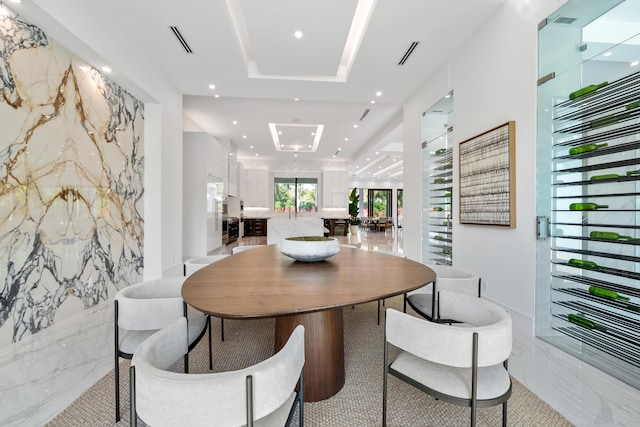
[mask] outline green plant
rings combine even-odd
[[[359,195],[355,187],[351,192],[349,198],[349,224],[352,225],[357,225],[357,226],[361,225],[361,220],[359,217]]]

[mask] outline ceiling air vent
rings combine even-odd
[[[365,120],[364,119],[370,111],[370,109],[366,109],[359,120],[361,121]]]
[[[419,42],[412,42],[400,61],[399,61],[398,65],[404,65],[417,46],[418,46]]]
[[[171,26],[169,27],[187,53],[193,53],[193,52],[189,45],[186,41],[177,26]]]
[[[558,17],[553,21],[554,23],[565,24],[572,24],[575,20],[576,22],[577,18],[563,17]]]

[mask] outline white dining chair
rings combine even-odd
[[[387,425],[388,375],[392,375],[441,401],[471,408],[470,425],[475,427],[477,408],[502,405],[502,426],[507,426],[507,403],[512,391],[512,383],[507,368],[507,362],[512,350],[512,326],[511,317],[505,309],[487,300],[460,293],[441,291],[439,295],[440,309],[443,315],[461,320],[463,326],[432,322],[392,309],[387,309],[385,331],[382,425]],[[389,344],[402,351],[390,364],[389,355]]]
[[[117,292],[114,298],[114,365],[116,416],[116,422],[120,421],[120,405],[119,364],[120,358],[131,359],[139,345],[146,339],[178,318],[185,318],[189,320],[188,337],[188,346],[191,350],[205,334],[209,322],[207,316],[199,312],[187,313],[187,307],[181,295],[181,290],[185,277],[177,277],[143,282],[129,286]],[[184,370],[188,373],[188,353],[184,355]],[[211,369],[212,363],[211,341],[209,341],[209,360]]]
[[[224,259],[230,256],[229,254],[220,254],[218,255],[212,255],[203,257],[199,257],[191,258],[185,261],[183,265],[184,276],[186,277],[207,266]],[[220,318],[221,334],[221,341],[225,341],[224,324],[224,318]],[[211,328],[209,328],[209,339],[211,342]]]
[[[416,313],[428,320],[447,323],[455,322],[457,319],[442,317],[438,310],[438,294],[440,290],[447,290],[474,296],[481,298],[481,278],[478,276],[468,271],[450,266],[433,264],[435,265],[428,265],[436,274],[436,279],[431,283],[414,291],[409,292],[405,294],[404,303],[404,312],[406,312],[406,306],[408,303]]]
[[[303,369],[305,360],[304,337],[304,327],[298,324],[281,350],[271,357],[254,365],[236,371],[201,374],[186,374],[167,371],[187,350],[187,324],[185,319],[179,319],[145,341],[135,353],[130,370],[130,381],[133,385],[131,397],[130,426],[136,426],[138,417],[147,424],[155,427],[172,426],[214,426],[218,427],[255,426],[284,426],[293,423],[296,408],[298,412],[297,422],[300,427],[304,426],[304,403],[303,396],[304,382]]]

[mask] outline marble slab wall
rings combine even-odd
[[[143,195],[144,159],[143,144],[144,106],[141,102],[50,38],[39,28],[27,22],[0,4],[0,281],[0,348],[5,348],[109,299],[119,289],[142,279],[143,257]]]

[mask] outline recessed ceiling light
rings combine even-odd
[[[215,94],[214,96],[215,98],[219,98],[221,96],[219,94]]]
[[[379,155],[379,152],[374,153],[377,155]]]
[[[638,61],[634,61],[630,63],[630,66],[634,67],[640,64],[640,62]]]
[[[257,154],[256,152],[255,156],[259,156],[258,152]]]
[[[243,135],[242,138],[245,139],[247,138],[247,135]]]
[[[609,51],[609,52],[604,53],[603,56],[606,57],[613,55],[611,54],[613,53]]]
[[[294,153],[294,157],[298,157],[298,154],[296,153]]]
[[[255,147],[252,145],[251,144],[250,149],[253,149]]]
[[[299,98],[294,98],[294,101],[299,101]]]
[[[104,66],[103,68],[102,66],[102,70],[107,73],[113,72],[111,71],[113,70],[109,67],[107,66]]]
[[[234,120],[232,123],[234,124],[232,125],[237,125],[238,122]]]
[[[298,30],[294,32],[294,34],[295,38],[299,39],[303,37],[303,32]]]
[[[213,90],[214,88],[215,90],[215,85],[213,84],[209,84],[209,89]]]
[[[17,4],[21,3],[21,0],[9,0],[13,3],[16,3]]]
[[[382,94],[382,92],[381,91],[377,91],[376,94],[376,96],[380,97]]]
[[[348,140],[350,139],[345,137],[344,140],[346,141],[350,141]]]
[[[373,100],[369,103],[374,104],[375,104],[375,100]]]
[[[353,125],[354,128],[358,128],[358,125],[356,124]]]

